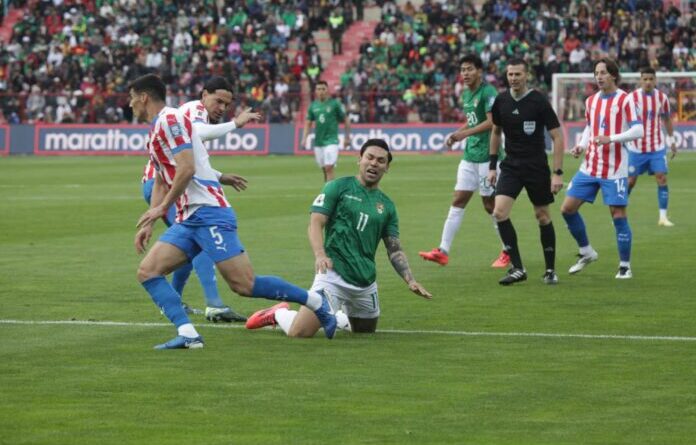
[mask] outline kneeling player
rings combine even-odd
[[[339,178],[326,184],[311,206],[309,240],[315,255],[316,276],[311,290],[323,290],[336,313],[338,325],[359,333],[372,333],[376,330],[380,309],[376,282],[375,255],[380,240],[383,240],[393,267],[415,294],[428,299],[432,298],[431,294],[415,280],[399,241],[398,218],[394,204],[378,187],[382,177],[387,171],[392,158],[387,143],[381,139],[370,139],[362,146],[359,161],[359,173],[355,176]],[[253,314],[247,321],[247,328],[253,329],[278,324],[289,337],[312,337],[321,326],[311,312],[303,307],[298,311],[290,310],[288,304],[284,302]]]

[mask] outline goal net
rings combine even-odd
[[[552,75],[552,104],[562,122],[566,136],[567,145],[571,147],[578,141],[584,126],[585,99],[598,90],[592,73],[561,73]],[[696,150],[696,72],[667,73],[657,72],[657,88],[669,97],[677,145],[680,150]],[[630,92],[639,87],[640,73],[621,73],[620,89]]]

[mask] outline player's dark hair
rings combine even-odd
[[[315,87],[315,88],[320,85],[325,85],[327,88],[328,90],[328,82],[324,80],[320,80],[316,82]]]
[[[213,76],[204,84],[203,90],[209,93],[213,93],[218,90],[224,90],[228,91],[232,94],[232,88],[230,84],[224,77],[220,76]]]
[[[508,61],[506,66],[517,65],[523,65],[526,72],[528,69],[528,64],[524,59],[517,57],[513,57],[515,58],[512,58]]]
[[[483,69],[483,63],[480,57],[474,54],[467,54],[460,59],[459,66],[460,66],[465,63],[473,64],[476,69]]]
[[[603,57],[595,62],[593,69],[593,73],[595,72],[598,64],[603,63],[605,64],[607,71],[611,76],[615,78],[615,83],[618,85],[621,79],[620,73],[619,72],[619,68],[616,62],[612,59],[608,57]]]
[[[146,74],[132,81],[128,86],[128,91],[132,90],[136,93],[145,93],[152,97],[155,100],[164,102],[166,98],[166,86],[160,77],[154,74]]]
[[[366,149],[371,146],[376,146],[381,148],[387,151],[388,155],[388,163],[392,163],[391,162],[393,158],[388,145],[384,139],[375,138],[371,139],[368,139],[362,146],[360,150],[360,156],[362,157]]]
[[[656,74],[656,70],[653,68],[649,66],[645,66],[639,69],[641,70],[639,71],[641,75],[646,74],[651,74],[655,76]]]

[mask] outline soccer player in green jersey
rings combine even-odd
[[[350,147],[350,121],[340,101],[329,96],[327,81],[318,81],[315,88],[316,100],[311,103],[308,109],[301,143],[301,147],[308,147],[307,143],[312,123],[315,123],[314,150],[316,162],[323,171],[325,183],[334,179],[334,168],[338,160],[339,148],[338,128],[340,120],[344,122],[345,133],[343,143],[345,148]]]
[[[466,206],[477,189],[482,199],[484,209],[491,216],[495,205],[494,188],[487,180],[489,163],[489,142],[492,125],[491,109],[498,92],[493,86],[483,81],[483,63],[477,55],[466,55],[460,61],[460,73],[466,88],[462,95],[462,104],[467,123],[446,138],[446,144],[450,149],[453,144],[466,138],[466,145],[459,165],[452,203],[443,228],[440,246],[429,251],[418,252],[423,259],[435,262],[443,266],[448,265],[450,248],[459,229],[464,216]],[[491,267],[505,268],[509,263],[510,259],[504,248]],[[497,232],[497,223],[493,218],[493,224]]]
[[[376,280],[375,256],[380,240],[384,242],[391,263],[413,293],[427,299],[433,298],[431,294],[415,280],[399,240],[398,218],[395,206],[391,199],[379,189],[379,183],[389,167],[392,157],[386,142],[381,139],[370,139],[361,147],[358,175],[340,178],[326,184],[312,204],[309,231],[309,241],[314,252],[316,275],[311,289],[323,289],[336,313],[339,328],[348,329],[357,333],[375,333],[380,313],[380,308]],[[290,310],[287,303],[280,303],[268,309],[262,310],[249,317],[246,327],[252,329],[278,324],[289,337],[312,337],[321,327],[315,315],[303,307],[298,311]]]

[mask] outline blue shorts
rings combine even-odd
[[[152,192],[154,185],[154,179],[150,179],[143,183],[142,188],[143,197],[149,206],[151,199]],[[168,210],[167,214],[164,221],[167,226],[171,226],[175,222],[176,214],[176,208],[173,204]]]
[[[605,205],[614,206],[628,206],[628,198],[627,177],[612,179],[607,179],[597,178],[578,171],[568,185],[566,196],[573,197],[593,204],[597,194],[597,191],[601,188],[603,200]]]
[[[667,164],[666,157],[667,149],[645,153],[637,153],[629,151],[629,176],[639,176],[647,171],[649,175],[653,175],[656,173],[667,173]]]
[[[177,223],[168,228],[159,239],[159,241],[171,244],[182,250],[187,256],[190,261],[202,251],[206,252],[211,259],[216,263],[220,262],[239,255],[245,251],[238,237],[238,233],[236,227],[230,224],[220,225],[188,225]]]

